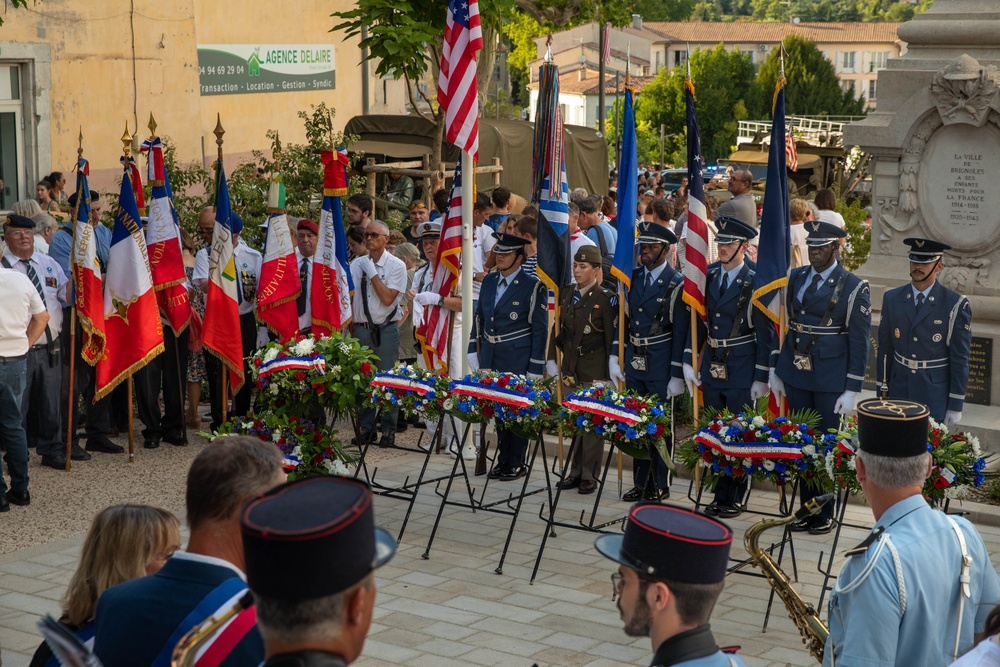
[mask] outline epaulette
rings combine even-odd
[[[853,311],[853,307],[857,296],[864,290],[868,289],[869,286],[867,281],[863,279],[859,279],[859,283],[852,292],[849,297],[847,307],[847,311],[845,321],[845,328],[849,328],[851,316]],[[870,316],[870,310],[865,314]]]
[[[877,526],[865,540],[855,547],[845,552],[845,557],[851,557],[857,555],[862,555],[867,552],[870,547],[878,541],[885,530],[883,526]]]

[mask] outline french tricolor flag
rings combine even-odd
[[[340,198],[348,193],[346,168],[349,162],[346,149],[342,147],[334,151],[323,151],[321,157],[324,167],[324,196],[319,227],[319,236],[313,273],[311,277],[311,302],[313,325],[313,334],[317,337],[338,331],[351,322],[351,294],[353,283],[348,266],[348,254]]]

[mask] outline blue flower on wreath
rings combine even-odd
[[[781,416],[778,417],[773,421],[777,424],[781,424],[788,423],[789,419],[785,417]]]
[[[581,428],[585,427],[587,423],[587,419],[583,415],[579,415],[576,419],[576,424],[577,428]]]
[[[662,409],[658,406],[654,406],[651,410],[651,414],[655,417],[659,417],[663,416],[664,413]]]
[[[808,466],[807,462],[803,459],[799,460],[797,466],[799,470],[805,470]]]
[[[712,465],[712,467],[713,471],[717,473],[721,470],[721,466],[718,460],[713,460]]]
[[[986,466],[986,462],[984,458],[978,458],[973,465],[973,472],[979,473],[983,471]]]
[[[807,424],[801,423],[798,425],[798,429],[803,432],[804,432],[809,428]]]
[[[770,431],[770,437],[771,437],[775,440],[780,440],[782,436],[780,429],[775,428]]]
[[[977,473],[973,481],[973,487],[979,487],[983,485],[986,479],[985,475],[981,473]]]
[[[636,428],[629,427],[625,432],[627,438],[630,439],[636,439],[637,437],[637,433],[635,429]]]
[[[709,448],[705,445],[700,443],[699,442],[697,446],[698,448],[698,452],[700,453],[704,453]]]
[[[551,399],[551,394],[549,391],[545,390],[546,391],[542,391],[541,396],[543,400],[547,401]]]
[[[651,422],[652,423],[647,424],[646,429],[646,434],[650,435],[654,435],[655,434],[657,430],[657,426],[656,424]]]
[[[932,452],[933,450],[933,445],[930,443],[928,443],[927,446],[927,450],[928,452]]]
[[[599,435],[603,435],[605,433],[606,429],[604,425],[599,425],[595,426],[595,433]]]
[[[726,464],[724,468],[725,474],[730,475],[732,475],[733,470],[730,464]]]
[[[726,429],[726,438],[737,438],[741,436],[742,432],[738,427],[731,426]]]
[[[775,467],[775,472],[782,473],[783,473],[787,470],[787,466],[785,463],[781,462],[776,462]]]
[[[813,437],[802,431],[801,435],[802,441],[806,444],[811,444],[813,441]]]

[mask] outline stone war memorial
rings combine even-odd
[[[885,291],[910,281],[905,237],[922,236],[938,239],[951,245],[940,278],[943,284],[969,297],[973,313],[970,371],[963,426],[977,433],[994,452],[1000,450],[1000,419],[1000,375],[996,372],[995,341],[1000,335],[1000,192],[995,179],[1000,170],[1000,4],[978,0],[939,0],[927,11],[900,26],[897,36],[909,46],[904,56],[891,60],[878,77],[878,109],[865,119],[844,127],[845,144],[859,146],[872,155],[871,170],[873,182],[871,252],[867,263],[857,272],[871,283],[873,312],[872,346],[876,344],[880,305]]]

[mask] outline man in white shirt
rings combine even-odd
[[[31,502],[28,490],[28,452],[21,407],[26,379],[27,353],[42,335],[49,320],[49,315],[37,289],[25,275],[13,270],[0,269],[0,321],[0,442],[6,450],[4,458],[8,465],[11,483],[9,492],[0,471],[0,512],[9,511],[9,503],[27,505]]]
[[[389,229],[383,221],[374,220],[365,228],[364,243],[369,254],[354,259],[350,267],[355,288],[352,299],[352,331],[362,345],[371,348],[378,357],[377,368],[382,371],[391,369],[398,360],[399,348],[399,324],[402,314],[400,303],[405,294],[407,282],[406,264],[385,250],[389,237]],[[378,443],[381,448],[394,446],[397,416],[397,410],[383,410],[381,417],[381,438]],[[375,434],[375,410],[371,408],[361,410],[360,419],[361,434],[365,441],[373,441]]]
[[[21,412],[26,433],[30,414],[37,431],[36,450],[42,457],[42,464],[63,471],[66,464],[59,398],[61,393],[62,373],[59,341],[63,322],[63,307],[69,305],[66,298],[68,279],[56,260],[41,252],[36,251],[34,245],[34,220],[18,215],[11,215],[4,227],[4,240],[8,249],[0,261],[3,267],[17,271],[29,279],[49,314],[49,321],[42,334],[28,351],[26,362],[26,380]],[[74,454],[76,460],[87,460],[91,456],[77,445]]]

